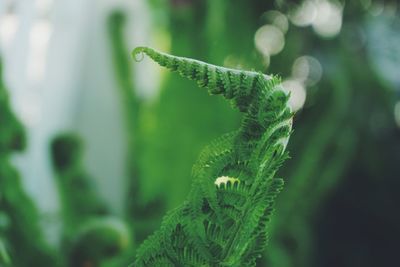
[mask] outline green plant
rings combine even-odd
[[[82,160],[83,154],[83,145],[81,139],[76,135],[66,133],[55,136],[51,143],[51,149],[54,169],[56,174],[56,181],[58,186],[61,203],[62,214],[64,225],[64,232],[66,236],[74,234],[78,226],[88,220],[104,215],[109,214],[108,208],[98,195],[89,176],[84,169]]]
[[[63,250],[65,253],[67,265],[76,267],[85,266],[98,266],[107,260],[121,257],[125,251],[131,244],[130,231],[125,222],[118,218],[111,215],[109,209],[97,193],[91,179],[84,169],[82,160],[83,156],[83,141],[76,135],[68,133],[64,133],[56,136],[51,143],[51,149],[54,169],[57,175],[57,181],[61,202],[62,220],[64,224],[63,231]]]
[[[0,62],[0,123],[1,127],[0,136],[0,266],[42,266],[58,266],[52,253],[44,239],[40,226],[40,217],[36,207],[24,189],[18,172],[11,163],[11,158],[13,153],[24,150],[26,146],[26,136],[24,127],[13,113],[6,88],[2,81],[2,77],[1,60]]]
[[[159,64],[188,78],[197,81],[200,87],[207,88],[210,94],[221,94],[243,113],[244,117],[240,129],[223,136],[204,149],[193,169],[194,182],[187,201],[167,214],[160,229],[147,239],[138,250],[135,266],[253,266],[267,243],[267,226],[271,216],[275,197],[283,186],[283,180],[275,177],[276,171],[287,157],[285,150],[291,131],[293,113],[287,105],[288,95],[279,84],[279,79],[261,73],[224,68],[191,59],[173,56],[145,47],[138,47],[133,52],[134,57],[143,52]]]
[[[130,233],[124,222],[117,218],[113,217],[97,217],[84,223],[77,232],[75,237],[72,241],[71,247],[68,252],[68,266],[73,267],[100,266],[109,259],[117,258],[122,256],[124,251],[130,246]]]

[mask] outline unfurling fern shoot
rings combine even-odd
[[[198,161],[193,168],[193,185],[187,200],[179,207],[169,212],[163,220],[161,228],[146,240],[138,250],[135,266],[255,266],[256,258],[260,256],[267,242],[267,230],[275,198],[283,186],[283,180],[275,177],[276,171],[287,157],[285,150],[291,131],[293,113],[287,103],[289,96],[280,85],[279,79],[261,73],[224,68],[187,58],[173,56],[145,47],[137,47],[133,52],[134,57],[142,53],[146,54],[160,65],[177,72],[181,75],[197,82],[199,86],[207,89],[210,94],[223,96],[244,114],[241,127],[236,131],[227,134],[214,141],[202,152]]]

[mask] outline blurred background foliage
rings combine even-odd
[[[4,70],[10,65],[8,75],[3,75],[0,88],[0,266],[126,266],[133,261],[135,249],[149,234],[159,227],[163,215],[184,201],[191,183],[190,171],[201,149],[214,138],[239,127],[240,115],[219,98],[210,98],[192,82],[150,66],[135,65],[129,54],[134,45],[147,44],[167,52],[233,68],[254,70],[281,76],[285,89],[291,92],[290,104],[297,113],[294,124],[294,132],[288,148],[291,156],[279,174],[286,180],[286,187],[277,200],[275,216],[270,226],[270,243],[264,256],[257,265],[274,267],[395,266],[400,235],[399,195],[400,125],[400,7],[396,1],[357,0],[353,1],[319,0],[290,1],[231,0],[134,0],[106,6],[106,1],[94,1],[82,17],[97,17],[94,22],[104,35],[78,39],[82,43],[89,42],[86,52],[94,51],[103,44],[103,53],[84,58],[88,61],[94,60],[93,65],[83,63],[74,79],[99,79],[99,87],[89,83],[72,83],[64,90],[75,94],[41,91],[42,105],[50,107],[41,124],[31,120],[37,109],[31,99],[30,83],[23,83],[24,75],[18,76],[13,65],[21,55],[11,49],[13,29],[25,26],[14,22],[24,14],[21,1],[5,1],[0,4],[0,32]],[[63,29],[56,19],[71,20],[72,12],[60,11],[63,1],[37,1],[35,7],[45,7],[44,17],[53,22],[52,31],[56,37]],[[44,183],[35,170],[38,157],[49,163],[47,167],[51,181]],[[62,47],[59,43],[51,50],[56,63],[52,68],[62,68]],[[39,139],[37,134],[52,120],[60,122],[45,138]],[[73,120],[66,116],[57,116],[60,104],[69,103],[63,114],[74,113]],[[113,83],[103,85],[108,95],[101,92],[102,77],[108,75]],[[111,110],[116,110],[118,124],[113,124],[107,114]],[[21,153],[26,146],[28,150],[25,161],[15,157],[14,153]],[[33,57],[33,70],[41,69],[40,57]],[[123,171],[108,172],[108,163],[120,166]],[[44,35],[33,27],[29,33],[31,37]],[[58,203],[51,212],[41,203]],[[122,206],[116,209],[113,199],[121,199]],[[98,62],[105,62],[108,68],[97,69]],[[108,130],[116,125],[122,134]],[[114,100],[111,104],[103,100],[112,96]],[[106,61],[96,61],[95,57],[100,55]],[[45,70],[42,79],[52,76]],[[83,26],[87,21],[76,19]],[[37,88],[45,83],[33,83]],[[91,123],[99,119],[103,124]],[[37,149],[39,142],[43,149]]]

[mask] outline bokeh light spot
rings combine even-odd
[[[307,86],[312,86],[316,84],[321,78],[322,74],[322,67],[318,60],[313,57],[309,56],[302,56],[298,58],[297,58],[294,63],[292,67],[292,76],[297,80],[302,82]]]
[[[283,14],[280,12],[275,10],[271,10],[264,13],[262,16],[266,23],[269,23],[277,27],[284,33],[288,32],[289,24],[287,17]]]
[[[315,19],[312,24],[314,31],[321,36],[326,38],[330,38],[336,36],[340,32],[342,25],[342,6],[337,2],[322,0],[318,0],[320,1],[316,1],[317,11],[317,15]]]
[[[290,93],[290,97],[288,103],[294,112],[295,112],[302,108],[304,105],[306,98],[306,91],[303,84],[299,81],[295,80],[287,80],[282,83],[282,86],[286,92]]]
[[[289,17],[292,23],[297,26],[302,27],[308,26],[312,24],[315,19],[317,15],[317,9],[315,3],[312,1],[304,1],[301,5],[297,7],[290,12]]]
[[[260,28],[257,31],[255,35],[255,43],[257,50],[265,56],[274,55],[279,53],[283,49],[285,41],[284,40],[284,35],[280,29],[275,26],[271,25],[265,25]]]
[[[289,13],[289,17],[292,23],[297,26],[301,27],[312,26],[315,32],[319,35],[325,38],[330,38],[336,36],[340,32],[342,25],[342,14],[343,8],[341,4],[336,1],[320,0],[309,0],[304,2],[295,8]]]

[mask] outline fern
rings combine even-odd
[[[0,60],[0,123],[1,127],[0,136],[0,266],[33,266],[58,266],[55,255],[46,242],[39,225],[40,217],[36,206],[25,191],[20,177],[18,172],[11,163],[11,158],[14,153],[25,150],[26,144],[26,133],[22,124],[15,115],[10,104],[8,93],[5,85],[2,80],[2,65]]]
[[[91,179],[84,169],[82,161],[83,153],[83,142],[77,135],[70,133],[65,133],[56,136],[51,143],[51,149],[54,169],[57,175],[57,182],[60,194],[62,218],[64,223],[62,231],[62,247],[67,257],[66,262],[66,266],[80,267],[83,266],[100,266],[101,263],[107,260],[112,260],[123,255],[131,243],[130,237],[130,232],[124,221],[110,214],[109,208],[107,206],[97,193],[92,183]]]
[[[240,129],[217,140],[204,150],[193,169],[194,183],[186,202],[176,209],[167,214],[163,221],[161,228],[148,238],[138,250],[135,266],[255,266],[256,258],[260,256],[267,242],[267,226],[271,216],[274,199],[281,189],[283,184],[282,179],[276,178],[275,173],[287,156],[285,150],[291,130],[293,114],[287,104],[289,97],[279,84],[279,79],[261,73],[224,68],[187,58],[173,56],[145,47],[138,47],[133,52],[134,57],[142,53],[146,54],[160,65],[177,72],[181,75],[197,82],[199,86],[207,89],[210,94],[223,96],[245,115]]]
[[[50,146],[52,154],[53,166],[56,176],[56,182],[58,186],[60,196],[62,216],[65,223],[64,230],[67,236],[72,235],[82,223],[95,217],[103,216],[109,214],[109,209],[98,195],[92,183],[91,179],[84,169],[82,160],[83,156],[83,142],[78,136],[69,133],[65,133],[56,136],[52,141]]]

